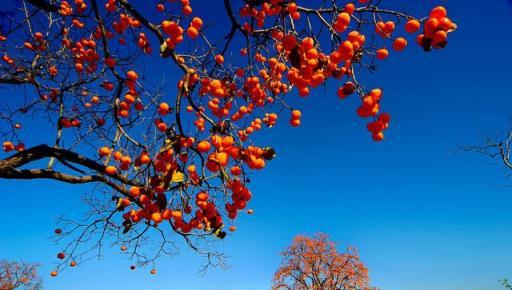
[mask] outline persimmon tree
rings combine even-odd
[[[350,247],[343,253],[338,253],[336,246],[325,234],[318,234],[312,238],[304,236],[297,236],[293,241],[292,245],[282,253],[283,259],[281,267],[274,274],[272,290],[364,290],[377,289],[369,286],[368,270],[361,261],[355,249]]]
[[[6,261],[0,261],[0,290],[37,290],[41,289],[42,285],[41,280],[37,272],[38,265],[34,264],[23,263]]]
[[[50,179],[66,183],[95,185],[85,201],[93,207],[86,219],[79,222],[64,220],[55,233],[64,250],[57,255],[61,261],[53,275],[66,266],[75,264],[99,253],[106,239],[119,246],[140,264],[150,263],[163,254],[176,252],[176,239],[182,239],[194,250],[205,255],[210,265],[220,262],[221,255],[210,250],[209,243],[235,230],[235,220],[247,207],[252,195],[247,177],[250,172],[263,169],[276,153],[270,144],[255,144],[251,137],[276,125],[279,117],[295,127],[301,125],[301,110],[288,104],[291,97],[314,95],[314,89],[330,81],[338,86],[337,97],[344,99],[350,96],[361,99],[356,114],[368,121],[367,128],[374,140],[381,141],[390,121],[390,115],[381,111],[382,89],[365,87],[356,76],[362,70],[372,70],[389,55],[398,54],[411,42],[424,51],[445,48],[448,35],[457,27],[447,16],[446,8],[438,6],[421,18],[384,5],[389,1],[361,0],[356,3],[341,1],[248,0],[242,1],[222,0],[215,3],[224,7],[225,15],[198,15],[192,8],[196,5],[205,5],[204,1],[54,0],[23,0],[13,15],[4,18],[0,38],[0,83],[3,95],[0,116],[5,156],[0,162],[0,179]],[[32,130],[47,130],[46,137],[38,140],[29,139]],[[159,77],[163,70],[177,77],[177,83]],[[228,30],[218,23],[223,17],[229,24]]]

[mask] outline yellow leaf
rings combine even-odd
[[[171,181],[176,183],[183,182],[184,180],[184,175],[183,173],[178,171],[174,171],[172,175],[172,177]]]

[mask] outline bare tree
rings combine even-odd
[[[490,136],[486,136],[480,144],[474,145],[467,145],[459,146],[458,148],[460,151],[473,152],[481,154],[497,160],[502,164],[507,171],[512,169],[512,164],[510,160],[512,141],[512,129],[504,132],[498,132]]]

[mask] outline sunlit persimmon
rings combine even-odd
[[[98,151],[100,156],[107,156],[111,154],[111,149],[108,147],[101,147]]]
[[[207,152],[209,151],[211,147],[209,142],[207,141],[200,141],[197,146],[197,150],[201,152]]]
[[[421,25],[419,21],[415,19],[411,19],[407,21],[405,27],[406,32],[411,33],[415,33],[419,30]]]
[[[140,195],[141,191],[140,193],[140,188],[136,186],[132,186],[129,190],[129,192],[132,197],[136,197]]]
[[[240,167],[238,166],[233,166],[233,168],[232,166],[230,170],[231,174],[232,174],[236,176],[240,175],[242,172]]]
[[[347,3],[344,8],[344,11],[350,14],[353,14],[354,13],[356,8],[354,4],[352,3]]]
[[[107,166],[105,169],[105,173],[109,175],[115,175],[117,172],[117,168],[113,166]]]
[[[168,219],[172,218],[172,210],[168,209],[165,209],[162,213],[161,215],[162,219],[166,220],[170,220]]]
[[[140,163],[143,164],[147,164],[151,163],[151,159],[147,153],[143,153],[142,155],[141,153],[140,159]]]
[[[436,48],[442,48],[446,46],[447,40],[447,34],[445,31],[439,30],[434,33],[432,37],[432,46]]]
[[[424,26],[425,31],[425,35],[428,37],[430,37],[435,33],[439,26],[439,20],[436,18],[431,18],[427,20]]]
[[[345,26],[349,25],[350,21],[350,14],[346,12],[343,12],[337,15],[337,23],[338,21],[341,25]]]
[[[374,133],[372,136],[373,140],[379,142],[383,140],[384,139],[384,135],[383,132],[376,132],[378,133]]]
[[[447,16],[447,12],[445,7],[441,6],[436,6],[438,7],[433,8],[430,13],[430,18],[435,18],[439,20],[440,19]]]
[[[151,219],[156,223],[157,223],[157,224],[162,222],[163,220],[163,218],[160,212],[156,212],[151,215]]]
[[[393,49],[396,51],[400,51],[404,50],[407,45],[407,40],[405,38],[401,37],[397,38],[393,41]]]
[[[132,70],[131,70],[127,72],[126,76],[129,80],[134,81],[136,81],[138,78],[138,76],[136,72]]]
[[[376,58],[380,60],[382,60],[386,59],[389,55],[389,51],[385,48],[381,48],[376,51]]]
[[[172,217],[175,219],[181,219],[183,215],[181,211],[177,210],[176,211],[172,211]]]
[[[224,57],[221,55],[216,55],[215,58],[215,60],[217,64],[221,64],[224,63]]]
[[[197,29],[198,28],[193,27],[189,27],[187,30],[187,36],[193,39],[195,39],[199,34],[199,33]]]
[[[163,116],[167,115],[168,114],[170,110],[170,106],[168,104],[163,102],[164,103],[160,103],[158,110],[159,114]]]

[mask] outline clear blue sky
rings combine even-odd
[[[459,25],[459,30],[451,35],[447,49],[426,54],[413,44],[400,55],[393,55],[376,73],[359,77],[369,86],[384,87],[384,109],[392,113],[393,120],[384,142],[377,144],[371,141],[363,120],[355,116],[356,99],[342,102],[336,98],[334,84],[316,91],[307,99],[295,99],[294,104],[303,108],[303,125],[296,129],[280,124],[263,140],[275,145],[279,157],[266,169],[253,176],[253,216],[246,215],[239,219],[237,232],[217,246],[229,256],[230,270],[211,269],[205,276],[197,276],[202,260],[185,249],[178,258],[162,258],[158,264],[158,275],[150,276],[147,268],[133,272],[128,269],[130,262],[115,250],[107,251],[104,260],[89,262],[52,279],[48,275],[59,248],[49,241],[57,215],[78,213],[86,209],[80,203],[81,194],[87,187],[71,186],[48,181],[19,182],[0,180],[2,195],[0,231],[0,258],[15,259],[41,263],[46,289],[99,290],[123,289],[128,290],[254,290],[269,289],[272,276],[280,262],[279,254],[297,234],[328,233],[340,246],[353,245],[358,248],[363,260],[369,267],[373,285],[385,290],[432,290],[499,289],[497,279],[512,277],[512,193],[502,186],[509,184],[503,169],[493,161],[473,154],[450,154],[457,145],[477,143],[482,134],[507,127],[512,107],[511,89],[512,5],[511,1],[497,0],[485,3],[475,0],[427,1],[402,1],[405,7],[420,5],[406,2],[421,2],[421,9],[441,3],[449,7],[449,14]],[[220,0],[210,1],[192,0],[200,16],[204,2],[220,4]],[[220,8],[210,4],[207,9],[221,13]]]

